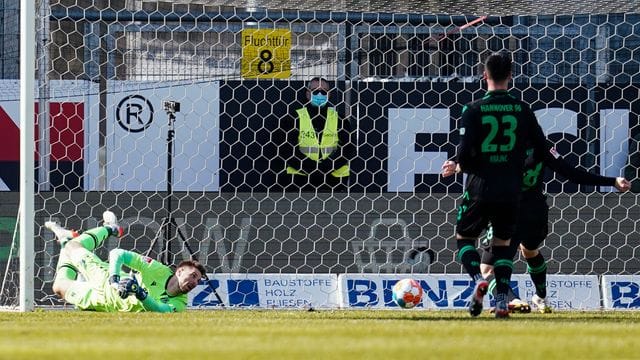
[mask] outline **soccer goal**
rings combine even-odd
[[[0,94],[0,306],[28,311],[36,307],[65,306],[51,292],[60,248],[43,222],[52,220],[75,230],[97,226],[105,209],[113,210],[126,230],[125,237],[109,239],[96,253],[103,258],[115,246],[135,250],[171,264],[196,257],[210,271],[211,283],[227,305],[266,307],[390,307],[391,285],[400,278],[419,278],[426,289],[424,308],[464,308],[469,282],[455,256],[454,228],[457,204],[462,193],[463,175],[446,179],[439,176],[441,164],[455,155],[462,106],[484,95],[481,63],[492,51],[509,50],[514,60],[513,94],[531,104],[545,132],[570,164],[600,175],[638,178],[640,129],[640,45],[638,9],[622,1],[591,8],[563,5],[551,15],[530,15],[541,11],[521,4],[504,13],[486,14],[482,7],[433,8],[431,4],[360,2],[323,2],[318,10],[298,2],[294,11],[281,2],[217,2],[99,1],[85,7],[77,1],[4,2]],[[614,189],[575,185],[549,172],[547,186],[551,230],[543,248],[558,307],[570,309],[639,308],[638,183],[630,193],[618,194]],[[299,189],[286,172],[290,159],[288,118],[308,102],[306,88],[314,76],[329,80],[329,104],[348,122],[354,153],[349,160],[350,171],[344,188]],[[190,298],[190,306],[221,306],[203,283]],[[515,261],[515,287],[528,292],[525,261]]]

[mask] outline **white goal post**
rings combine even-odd
[[[20,154],[21,163],[20,170],[20,202],[18,220],[20,228],[20,266],[19,281],[20,286],[19,311],[32,311],[35,305],[34,298],[34,233],[34,184],[34,152],[35,148],[34,135],[34,117],[35,62],[36,35],[35,26],[35,2],[26,0],[21,0],[20,23],[20,48],[21,52],[20,71]]]

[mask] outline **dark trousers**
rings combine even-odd
[[[285,187],[285,191],[324,192],[346,192],[348,184],[348,177],[337,178],[331,175],[326,175],[320,174],[307,176],[286,174],[286,178],[289,179]]]

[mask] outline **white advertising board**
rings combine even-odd
[[[205,307],[218,306],[219,304],[213,292],[213,288],[219,294],[226,306],[242,307],[277,308],[283,309],[290,308],[337,308],[339,304],[338,297],[338,287],[337,276],[332,274],[209,274],[209,287],[203,282],[190,292],[188,305],[194,307]]]

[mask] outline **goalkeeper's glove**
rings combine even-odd
[[[115,274],[109,277],[109,283],[114,289],[118,289],[119,288],[120,276]]]
[[[119,296],[124,299],[131,295],[135,295],[136,298],[141,301],[145,300],[148,294],[147,290],[139,285],[135,278],[129,279],[124,279],[119,282],[118,289]]]

